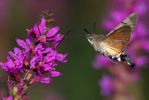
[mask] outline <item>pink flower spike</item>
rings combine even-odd
[[[48,32],[46,36],[48,37],[52,37],[53,36],[59,31],[60,27],[59,26],[55,26],[51,28],[48,30]]]

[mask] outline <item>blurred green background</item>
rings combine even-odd
[[[26,29],[34,25],[39,19],[41,14],[43,10],[48,10],[52,11],[55,15],[54,16],[56,20],[55,25],[61,25],[61,31],[64,35],[69,29],[71,32],[68,37],[67,37],[59,48],[59,51],[68,53],[68,63],[60,65],[58,69],[63,73],[62,77],[58,78],[50,85],[39,84],[35,84],[29,88],[28,92],[29,96],[29,100],[102,100],[103,97],[100,94],[100,90],[98,85],[98,81],[100,77],[104,72],[99,70],[95,70],[92,66],[92,62],[95,58],[96,54],[93,49],[88,42],[85,37],[83,29],[86,28],[91,31],[93,31],[93,25],[96,21],[97,27],[96,31],[99,33],[103,33],[104,31],[101,27],[101,22],[108,8],[107,4],[108,0],[1,0],[0,3],[0,56],[1,60],[6,60],[7,50],[12,50],[16,44],[15,39],[20,38],[24,39],[26,34]],[[141,90],[145,100],[149,100],[149,78],[148,80],[149,75],[147,70],[142,70],[142,78],[140,82],[141,86]],[[4,90],[6,86],[5,84],[6,78],[2,78],[6,74],[0,74],[0,86]]]

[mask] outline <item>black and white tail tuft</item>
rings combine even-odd
[[[123,61],[127,63],[131,68],[134,68],[135,66],[135,64],[131,59],[126,53],[122,53],[120,56],[120,57],[122,60]]]

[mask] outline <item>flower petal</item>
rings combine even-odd
[[[56,47],[60,44],[58,43],[62,43],[60,41],[63,39],[64,35],[60,34],[58,34],[52,39],[54,40],[53,44],[53,48],[58,48]]]
[[[144,56],[140,56],[142,57],[137,57],[135,61],[136,65],[138,66],[136,67],[142,68],[140,67],[144,67],[144,66],[147,62],[147,58]]]
[[[3,99],[1,100],[13,100],[13,97],[11,96],[7,96],[9,97],[3,97]]]
[[[45,35],[48,37],[52,37],[53,36],[59,31],[60,27],[58,26],[54,26],[56,27],[53,27],[49,29],[47,34]]]
[[[111,95],[113,91],[113,84],[112,80],[110,76],[104,75],[106,76],[103,76],[99,82],[99,83],[101,90],[102,95],[107,96]]]
[[[7,60],[7,65],[9,69],[14,69],[15,67],[15,63],[11,60],[13,59],[10,59],[9,55],[7,58],[8,62]]]
[[[18,48],[14,48],[14,51],[17,56],[21,55],[22,53],[22,51]]]
[[[12,51],[8,51],[9,55],[14,59],[17,59],[17,57]]]
[[[41,19],[41,23],[39,25],[39,29],[41,34],[44,34],[46,30],[46,21],[44,17]]]
[[[106,68],[109,67],[109,66],[111,63],[108,58],[104,57],[106,56],[97,55],[95,61],[93,63],[93,67],[96,69]]]
[[[66,59],[67,55],[67,54],[57,54],[56,57],[57,60],[63,62],[64,63],[68,61]]]
[[[32,39],[26,38],[26,42],[29,46],[30,45],[33,43],[31,40]]]
[[[56,77],[63,75],[59,72],[57,71],[52,71],[50,72],[51,76]]]
[[[40,82],[46,84],[48,84],[52,82],[52,78],[46,77],[44,78],[40,78]]]
[[[31,69],[35,68],[36,63],[39,62],[40,58],[39,60],[39,57],[36,56],[32,58],[30,62],[30,67]]]
[[[39,29],[37,25],[35,25],[33,29],[34,30],[34,34],[35,34],[37,41],[38,39],[39,38],[41,34],[40,35]]]
[[[24,48],[27,53],[30,49],[26,43],[25,41],[24,43],[24,41],[20,39],[16,39],[17,44],[23,48]]]
[[[44,67],[44,71],[48,71],[53,69],[52,68],[49,64],[44,64],[43,69]]]

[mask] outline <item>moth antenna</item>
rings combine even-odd
[[[84,27],[84,31],[89,34],[92,34],[85,28]]]

